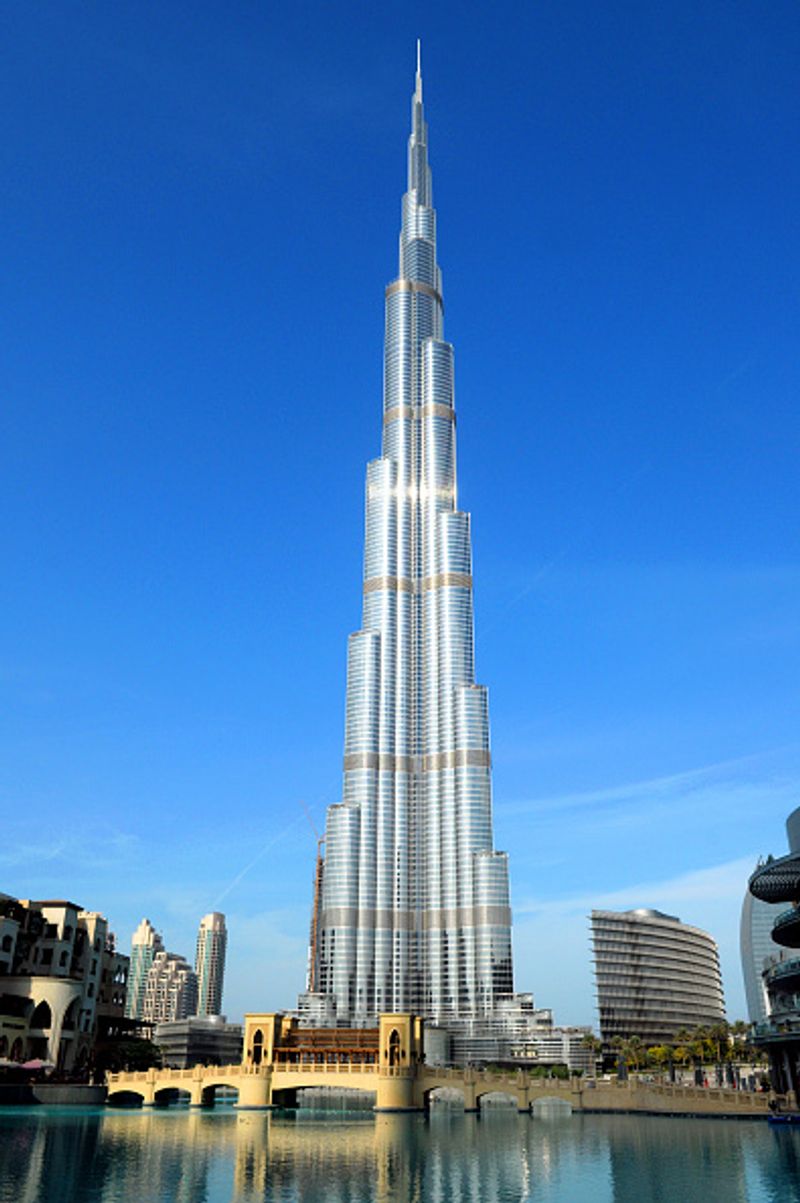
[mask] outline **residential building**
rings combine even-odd
[[[160,1047],[164,1065],[176,1068],[189,1068],[196,1065],[225,1065],[239,1063],[242,1057],[242,1025],[226,1023],[225,1016],[216,1015],[204,1017],[196,1016],[159,1024],[154,1028],[153,1040]]]
[[[796,1107],[800,1101],[800,807],[789,815],[786,825],[790,853],[777,859],[770,857],[757,867],[750,879],[749,888],[754,897],[766,903],[782,904],[773,922],[772,939],[779,947],[779,953],[768,959],[763,978],[768,997],[768,1016],[754,1026],[755,1041],[769,1056],[771,1081],[774,1090],[791,1096],[790,1102]]]
[[[217,1016],[221,1013],[227,940],[227,933],[224,913],[213,912],[204,916],[199,927],[196,951],[195,971],[198,982],[198,1000],[197,1015],[202,1016]]]
[[[0,897],[0,1056],[16,1062],[38,1057],[69,1073],[88,1069],[96,1043],[123,1020],[129,959],[116,951],[115,939],[104,916],[66,900],[19,900],[3,893]]]
[[[740,952],[746,997],[748,1017],[751,1023],[763,1021],[769,1014],[769,999],[763,976],[767,963],[772,957],[780,955],[781,948],[772,938],[772,928],[777,915],[783,909],[780,903],[769,903],[755,897],[748,888],[743,901],[740,925]]]
[[[419,62],[411,108],[407,190],[403,198],[398,277],[386,288],[382,454],[367,466],[362,624],[348,644],[342,800],[327,811],[325,867],[316,878],[317,905],[312,922],[310,989],[302,1001],[306,1012],[325,1013],[326,1005],[310,996],[333,999],[338,1024],[370,1027],[381,1012],[412,1012],[459,1033],[463,1052],[496,1028],[499,1003],[514,994],[507,855],[494,849],[487,688],[475,681],[470,515],[457,507],[453,347],[444,340],[442,282],[436,254],[436,228]]]
[[[591,913],[592,934],[601,1036],[607,1045],[616,1037],[639,1037],[646,1046],[672,1041],[679,1031],[724,1021],[725,1011],[718,950],[712,937],[700,929],[681,923],[679,919],[652,909],[642,908],[621,912],[597,910]]]
[[[167,1023],[196,1015],[198,994],[197,978],[195,972],[181,955],[161,950],[156,953],[146,979],[141,1018],[143,1022],[153,1024]]]
[[[143,917],[132,937],[126,1011],[126,1015],[131,1019],[142,1020],[146,984],[148,974],[156,954],[164,950],[163,938],[155,929],[148,918]]]

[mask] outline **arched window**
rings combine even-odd
[[[12,948],[12,940],[10,935],[5,935],[2,940],[2,952],[10,952]]]
[[[30,1019],[30,1028],[35,1029],[50,1029],[52,1022],[52,1017],[50,1007],[46,1001],[42,1001],[36,1007]]]
[[[393,1029],[389,1038],[389,1066],[394,1067],[399,1065],[401,1056],[400,1039],[400,1035],[397,1029]]]
[[[10,1057],[11,1061],[21,1061],[23,1058],[23,1042],[21,1038],[17,1038],[14,1042],[11,1048]]]
[[[73,935],[73,931],[72,926],[68,925],[64,927],[63,938],[66,941],[71,940]]]
[[[260,1065],[262,1060],[263,1050],[263,1033],[259,1028],[253,1035],[252,1060],[254,1065]]]

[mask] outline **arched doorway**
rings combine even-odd
[[[389,1039],[389,1067],[399,1067],[401,1058],[401,1042],[400,1035],[397,1029],[392,1029]]]
[[[253,1036],[252,1055],[252,1063],[257,1066],[261,1064],[263,1053],[263,1033],[261,1029],[257,1029]]]

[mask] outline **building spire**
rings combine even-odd
[[[418,37],[417,42],[417,54],[415,99],[420,102],[422,101],[422,86],[421,63],[421,41]]]

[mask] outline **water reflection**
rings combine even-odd
[[[476,1117],[444,1109],[429,1116],[316,1113],[239,1113],[231,1109],[88,1112],[33,1108],[0,1111],[0,1203],[269,1203],[453,1203],[584,1203],[703,1203],[722,1198],[728,1203],[800,1203],[800,1131],[770,1131],[765,1124],[647,1117],[592,1116],[539,1120],[498,1109]]]

